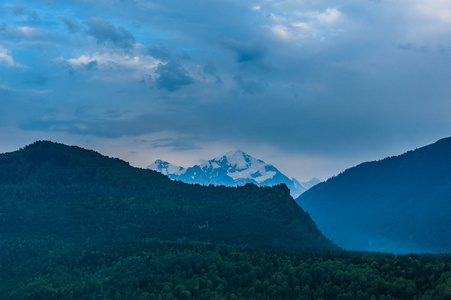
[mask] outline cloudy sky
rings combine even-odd
[[[300,0],[273,1],[269,0],[153,0],[46,0],[8,1],[0,0],[0,152],[11,151],[37,140],[45,139],[82,146],[129,161],[132,165],[144,167],[159,158],[187,167],[204,158],[209,159],[231,148],[239,148],[274,165],[288,175],[304,181],[314,176],[325,179],[363,161],[399,154],[451,135],[451,0],[348,0],[344,1]]]

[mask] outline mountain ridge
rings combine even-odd
[[[432,144],[395,156],[376,161],[362,163],[343,172],[314,187],[296,199],[297,203],[310,214],[322,232],[342,247],[353,250],[388,251],[397,253],[414,252],[451,252],[451,246],[451,171],[451,138],[444,138]]]
[[[336,248],[319,231],[313,221],[292,199],[286,186],[260,187],[250,184],[238,188],[191,185],[171,180],[158,172],[134,167],[119,159],[106,157],[92,150],[45,141],[39,141],[20,150],[0,155],[0,236],[19,236],[43,237],[50,236],[67,239],[100,241],[107,243],[114,240],[128,242],[151,238],[176,241],[180,240],[220,243],[228,245],[243,245],[266,248],[285,248],[319,250]]]
[[[203,185],[214,185],[237,186],[243,185],[247,183],[253,183],[262,186],[271,186],[283,183],[287,185],[294,199],[311,187],[320,182],[318,179],[314,178],[307,182],[299,182],[294,178],[290,179],[271,164],[266,164],[263,160],[257,159],[251,156],[239,149],[232,149],[214,158],[188,168],[172,165],[171,163],[158,159],[146,168],[162,173],[174,180],[178,180],[187,183],[197,183]]]

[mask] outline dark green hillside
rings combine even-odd
[[[175,182],[156,172],[132,167],[123,161],[106,157],[92,151],[50,142],[37,142],[18,151],[0,155],[0,234],[4,236],[42,237],[49,236],[75,240],[110,241],[134,241],[150,238],[169,240],[207,241],[232,245],[246,245],[254,247],[284,248],[289,247],[306,250],[317,250],[333,248],[333,244],[324,238],[308,215],[299,208],[290,196],[286,186],[265,188],[248,185],[238,188],[206,187]]]
[[[163,175],[149,170],[133,168],[123,161],[106,157],[92,151],[46,142],[38,142],[16,152],[0,155],[0,299],[154,299],[382,299],[451,299],[451,261],[449,256],[358,253],[340,251],[322,236],[310,218],[293,201],[286,186],[260,188],[252,185],[236,188],[195,186],[172,181]]]
[[[379,161],[364,163],[348,170],[324,183],[317,185],[299,197],[297,201],[313,218],[321,231],[340,246],[349,249],[403,252],[419,251],[434,252],[451,252],[451,138],[445,138],[431,145],[417,149],[396,157],[392,157]]]

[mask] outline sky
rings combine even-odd
[[[231,148],[238,148],[275,166],[287,175],[304,181],[314,177],[324,180],[362,162],[400,154],[451,135],[451,0],[349,0],[345,1],[299,0],[274,1],[270,0],[154,0],[48,0],[0,1],[0,152],[12,151],[38,140],[49,140],[96,150],[105,155],[122,158],[137,167],[145,167],[158,158],[189,168],[203,159],[210,159]]]

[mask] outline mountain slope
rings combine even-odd
[[[315,221],[321,231],[340,246],[348,249],[402,252],[451,252],[451,138],[445,138],[435,143],[401,155],[374,162],[367,162],[347,170],[341,174],[317,185],[302,195],[296,200],[300,206],[306,210]]]
[[[151,169],[151,170],[159,172],[171,178],[172,179],[174,179],[184,173],[185,173],[186,169],[182,168],[184,167],[175,166],[167,162],[160,160],[156,160],[155,162],[147,167],[147,169]]]
[[[186,168],[175,166],[167,162],[161,160],[157,160],[146,168],[157,171],[165,175],[174,180],[178,180],[187,183],[197,183],[203,185],[211,185],[240,186],[248,183],[252,183],[261,186],[273,186],[283,183],[287,185],[291,192],[291,195],[295,198],[320,181],[315,178],[305,183],[301,183],[294,179],[290,179],[273,166],[251,156],[240,150],[232,150],[213,159],[192,167]]]
[[[135,168],[120,160],[106,157],[92,151],[50,142],[37,142],[18,151],[0,155],[0,236],[24,236],[39,237],[52,236],[60,238],[100,241],[135,241],[150,238],[169,240],[185,239],[189,241],[206,241],[236,245],[248,245],[256,247],[283,248],[291,247],[307,250],[324,249],[334,247],[318,230],[308,215],[297,206],[286,187],[282,185],[271,188],[261,188],[250,184],[239,188],[215,187],[206,187],[175,182],[154,171]]]

